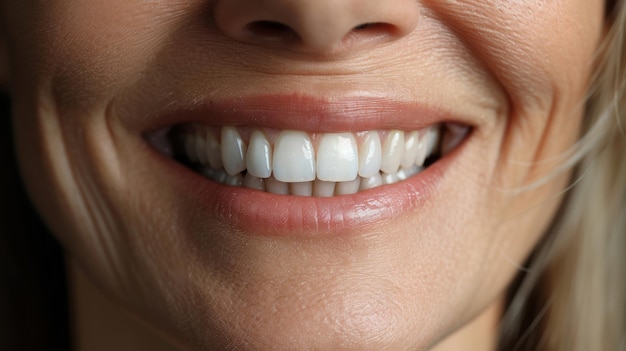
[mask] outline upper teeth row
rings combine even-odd
[[[300,131],[276,131],[265,129],[241,129],[231,126],[225,126],[220,129],[199,124],[194,124],[185,129],[181,135],[186,157],[190,162],[209,166],[217,171],[223,169],[228,175],[236,175],[244,171],[255,177],[263,179],[272,178],[281,182],[294,183],[315,181],[339,182],[354,181],[357,177],[370,178],[379,174],[394,174],[403,169],[410,169],[416,166],[421,167],[425,161],[434,151],[439,142],[439,127],[435,126],[419,131],[404,131],[396,130],[353,133],[317,133],[311,134]]]

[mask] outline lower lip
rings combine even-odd
[[[164,156],[149,148],[165,169],[161,174],[169,178],[175,188],[176,193],[189,199],[195,206],[193,213],[204,213],[237,232],[242,232],[247,235],[273,237],[305,237],[344,236],[357,235],[376,226],[383,226],[387,223],[406,214],[417,211],[424,206],[440,186],[445,171],[456,151],[439,160],[417,175],[402,182],[371,189],[351,195],[322,198],[278,195],[240,187],[234,187],[216,183],[205,178],[177,162]]]

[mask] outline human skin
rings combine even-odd
[[[578,135],[593,57],[603,30],[603,3],[583,0],[525,1],[294,0],[44,1],[1,0],[2,20],[9,58],[10,84],[19,160],[27,188],[43,218],[66,249],[72,265],[116,303],[186,349],[270,349],[423,350],[432,348],[501,303],[504,291],[553,218],[570,175],[565,171],[551,178]],[[156,152],[145,142],[144,134],[171,110],[192,108],[200,101],[219,101],[260,96],[305,96],[320,104],[359,98],[365,107],[384,101],[400,101],[447,112],[451,120],[473,128],[462,144],[414,179],[358,195],[357,202],[375,202],[386,194],[407,193],[410,201],[389,204],[401,210],[378,217],[373,212],[343,226],[314,230],[301,223],[276,223],[277,236],[264,229],[232,224],[207,199],[215,185]],[[299,36],[269,39],[243,30],[245,25],[262,19],[283,23]],[[219,185],[220,191],[246,197],[247,191]],[[362,23],[386,23],[359,31],[351,30]],[[361,131],[358,120],[343,123]],[[203,122],[216,124],[208,114]],[[416,116],[417,127],[425,117]]]

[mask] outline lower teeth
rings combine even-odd
[[[218,170],[214,169],[209,166],[195,166],[196,171],[208,179],[223,184],[238,187],[242,187],[282,195],[327,197],[352,194],[385,185],[393,184],[405,180],[418,174],[426,168],[415,165],[406,169],[401,169],[396,173],[392,174],[380,173],[370,178],[357,177],[354,181],[338,182],[330,182],[318,180],[307,182],[288,183],[279,181],[272,177],[264,179],[258,178],[244,172],[234,175],[230,175],[223,170]]]

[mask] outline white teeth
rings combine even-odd
[[[248,150],[246,157],[246,165],[248,173],[260,178],[269,178],[272,172],[272,165],[273,161],[272,148],[270,143],[261,131],[256,130],[251,134]]]
[[[357,178],[358,170],[358,163],[357,146],[355,138],[352,133],[328,133],[323,135],[319,144],[317,152],[317,178],[324,181],[342,182],[347,181],[351,181]]]
[[[223,127],[221,132],[222,150],[221,154],[224,168],[229,175],[235,175],[245,170],[246,166],[244,158],[246,154],[246,146],[235,127]]]
[[[334,195],[335,191],[335,182],[330,182],[318,180],[315,180],[313,187],[313,196],[320,197],[331,197]]]
[[[313,182],[301,182],[297,183],[291,183],[290,185],[291,195],[302,196],[311,196],[313,191]]]
[[[167,136],[167,132],[148,136],[151,143],[166,155],[180,155],[184,153],[188,162],[204,176],[219,183],[259,190],[276,194],[325,197],[352,194],[379,186],[396,183],[414,176],[423,170],[426,159],[436,154],[446,154],[464,140],[470,129],[466,126],[450,123],[445,125],[446,133],[440,132],[443,126],[433,126],[425,130],[405,132],[398,130],[351,133],[309,133],[301,131],[277,131],[270,129],[244,129],[240,127],[226,126],[219,128],[196,125],[180,129],[181,133]],[[446,135],[441,142],[440,133]]]
[[[401,168],[406,169],[412,167],[415,163],[416,156],[417,156],[419,140],[419,131],[414,131],[406,135],[405,133],[405,144],[404,151],[401,162]]]
[[[356,193],[359,191],[361,182],[361,178],[357,178],[357,179],[350,181],[343,182],[337,183],[336,190],[337,195],[347,195]]]
[[[315,160],[313,146],[307,133],[294,131],[283,131],[278,137],[275,144],[273,162],[274,177],[281,182],[301,182],[312,181],[316,179],[315,164]]]
[[[266,191],[274,194],[283,195],[288,195],[289,193],[289,183],[282,182],[277,180],[273,177],[271,177],[264,180],[266,188]]]
[[[373,131],[367,133],[359,149],[359,175],[364,178],[369,178],[379,173],[382,160],[382,153],[380,139],[378,133]]]
[[[382,147],[382,156],[381,171],[387,173],[394,173],[398,171],[404,150],[404,132],[396,130],[392,130],[387,137]]]

